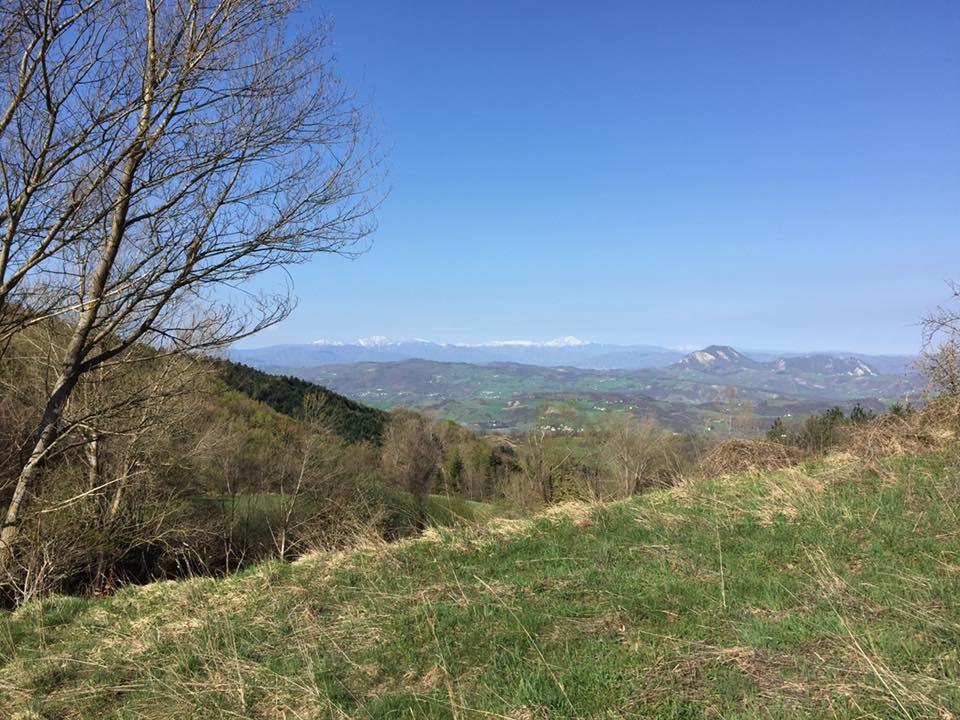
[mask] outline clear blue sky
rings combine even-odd
[[[316,6],[333,17],[341,73],[376,110],[382,140],[390,147],[391,193],[379,215],[380,227],[370,252],[354,261],[325,256],[292,272],[301,306],[287,322],[244,343],[256,345],[372,335],[457,341],[573,335],[592,340],[677,346],[724,343],[751,348],[916,352],[920,341],[917,318],[949,295],[943,281],[960,277],[960,1],[847,2],[385,2],[332,0]]]

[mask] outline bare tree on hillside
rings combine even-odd
[[[143,345],[163,354],[217,347],[281,320],[293,306],[288,294],[272,297],[244,293],[237,287],[255,275],[324,253],[349,253],[372,230],[371,193],[377,169],[362,114],[333,72],[325,26],[289,39],[288,24],[300,3],[288,0],[17,0],[0,11],[0,184],[0,345],[25,327],[52,316],[69,328],[27,459],[22,463],[0,532],[0,570],[9,565],[17,538],[18,517],[44,462],[77,427],[65,413],[80,379],[99,368],[141,360]]]
[[[177,512],[165,500],[171,493],[161,479],[178,460],[169,450],[170,443],[190,424],[202,403],[196,389],[210,372],[209,364],[190,356],[145,361],[132,366],[110,366],[86,375],[71,396],[69,414],[77,429],[58,444],[58,462],[44,473],[43,491],[21,516],[21,540],[8,580],[20,587],[20,600],[25,600],[28,594],[56,589],[60,579],[88,576],[85,587],[94,592],[109,592],[118,578],[114,572],[118,563],[147,547],[163,545],[163,528],[169,526],[168,516]],[[45,574],[36,569],[46,566]]]
[[[152,450],[157,436],[169,434],[173,428],[184,425],[196,411],[196,390],[200,382],[211,371],[207,365],[190,356],[136,364],[132,367],[117,366],[100,368],[94,375],[94,380],[81,386],[94,396],[82,398],[89,410],[87,422],[79,428],[80,439],[86,443],[84,447],[88,471],[88,489],[74,497],[58,503],[57,510],[68,509],[73,502],[92,494],[99,500],[99,517],[97,522],[102,543],[92,575],[94,591],[104,592],[111,583],[111,559],[108,553],[115,536],[127,535],[128,544],[147,543],[150,534],[138,535],[135,531],[142,525],[159,525],[159,518],[138,518],[133,528],[123,522],[131,492],[142,489],[136,485],[147,485],[158,473]],[[111,397],[121,400],[113,414],[103,412],[112,405]],[[123,367],[124,373],[110,373]],[[134,503],[143,497],[135,495]]]
[[[537,491],[544,505],[551,505],[555,499],[557,474],[572,456],[568,448],[550,448],[548,429],[544,424],[540,424],[527,435],[517,454],[518,465],[525,480]]]
[[[416,526],[422,530],[426,524],[426,508],[428,496],[435,480],[442,460],[442,443],[434,421],[416,412],[402,411],[395,413],[387,426],[383,441],[382,462],[385,474],[395,482],[408,490],[414,498],[416,510]]]
[[[313,540],[329,531],[329,518],[333,515],[346,512],[341,495],[347,470],[344,460],[346,443],[324,424],[324,406],[330,396],[312,392],[304,398],[302,413],[306,435],[303,440],[299,462],[289,482],[285,482],[282,475],[277,490],[279,505],[279,521],[271,530],[278,557],[285,559],[304,551],[311,540],[309,528],[314,527]],[[302,513],[303,499],[323,496],[324,512]]]
[[[652,419],[639,420],[630,416],[613,416],[602,429],[602,456],[609,471],[616,479],[619,497],[629,497],[655,485],[660,481],[657,472],[663,467],[667,452],[666,446],[668,434]]]
[[[960,397],[960,309],[942,306],[922,319],[924,349],[921,359],[921,367],[928,379],[933,393]],[[953,301],[960,301],[960,283],[949,283]]]

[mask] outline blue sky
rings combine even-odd
[[[947,298],[946,279],[960,278],[960,10],[958,2],[566,2],[408,3],[332,0],[315,7],[333,16],[340,71],[375,111],[381,139],[389,148],[390,187],[371,251],[354,261],[325,256],[292,271],[300,306],[285,323],[246,342],[247,346],[376,335],[464,342],[509,338],[545,339],[566,334],[606,342],[683,346],[722,343],[751,348],[915,352],[919,345],[918,317]]]

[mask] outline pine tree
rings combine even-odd
[[[773,442],[786,443],[789,437],[789,434],[786,427],[781,418],[779,417],[775,419],[767,433],[767,439]]]

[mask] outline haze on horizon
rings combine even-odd
[[[654,350],[668,350],[685,353],[696,351],[711,346],[721,346],[725,343],[711,341],[671,346],[649,343],[603,342],[592,339],[573,336],[563,336],[552,338],[500,338],[477,341],[442,340],[421,337],[401,338],[378,335],[371,335],[363,337],[343,338],[319,338],[305,342],[298,341],[261,344],[249,342],[236,346],[242,349],[264,349],[274,346],[295,345],[311,345],[328,347],[351,346],[388,349],[393,346],[407,346],[420,344],[456,348],[534,348],[559,349],[598,346],[613,348],[645,347]],[[784,353],[789,355],[820,354],[847,355],[868,354],[856,349],[841,347],[806,348],[742,347],[734,348],[745,353],[775,354]],[[881,355],[913,356],[917,353],[875,353]],[[268,333],[260,335],[263,340],[271,337]]]
[[[379,335],[467,343],[513,338],[543,340],[569,335],[600,342],[689,348],[707,343],[801,351],[841,349],[866,353],[916,353],[920,346],[919,318],[950,297],[945,281],[960,277],[960,43],[960,5],[953,3],[808,3],[794,7],[748,3],[610,3],[588,12],[573,3],[397,4],[332,0],[315,6],[334,18],[340,70],[375,110],[392,177],[372,247],[355,261],[323,256],[291,273],[300,306],[284,324],[244,341],[244,347]]]

